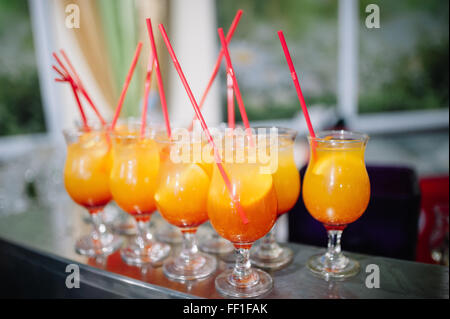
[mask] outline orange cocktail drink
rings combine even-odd
[[[237,248],[250,248],[254,242],[262,237],[269,232],[275,222],[276,216],[277,200],[272,177],[270,174],[261,174],[259,171],[259,166],[254,164],[240,164],[224,163],[224,167],[234,187],[233,191],[239,194],[239,200],[249,221],[247,225],[243,223],[235,206],[229,195],[222,178],[217,168],[214,168],[208,200],[208,212],[211,223],[219,235],[232,242]]]
[[[277,213],[277,217],[291,210],[297,201],[300,193],[300,177],[298,169],[295,162],[294,153],[294,141],[296,134],[294,130],[290,130],[292,133],[279,134],[278,159],[278,166],[276,172],[272,175],[273,177],[278,202]]]
[[[297,132],[294,130],[286,128],[276,128],[276,148],[272,143],[268,153],[272,155],[270,158],[274,167],[272,175],[275,190],[277,197],[277,217],[291,210],[297,201],[300,193],[300,177],[298,169],[295,162],[294,153],[294,145]],[[262,268],[273,270],[278,269],[288,264],[293,259],[293,253],[291,249],[287,247],[282,247],[276,242],[275,233],[275,227],[262,239],[261,243],[252,250],[251,255],[252,263]],[[269,128],[259,128],[257,130],[266,129],[269,137]]]
[[[224,295],[239,297],[252,297],[264,294],[272,289],[272,279],[268,274],[260,270],[251,268],[249,257],[249,251],[253,243],[268,233],[275,223],[277,212],[277,199],[273,179],[270,171],[264,170],[259,156],[258,135],[253,132],[250,138],[247,134],[242,138],[238,133],[224,138],[231,139],[231,143],[224,142],[223,166],[230,181],[232,195],[217,167],[214,166],[208,197],[208,214],[212,225],[219,235],[232,242],[237,250],[237,257],[234,269],[226,271],[216,278],[216,289]],[[241,206],[249,222],[245,223],[237,208],[237,203]]]
[[[88,130],[82,129],[66,130],[64,133],[67,144],[67,155],[64,170],[64,181],[66,190],[72,199],[78,204],[87,209],[90,213],[94,227],[94,231],[89,235],[80,239],[76,245],[76,249],[80,254],[92,256],[102,255],[110,253],[115,250],[121,245],[121,239],[109,233],[102,223],[101,213],[104,207],[112,198],[109,186],[109,175],[112,163],[111,144],[111,139],[106,129],[100,128],[92,128]]]
[[[362,215],[367,207],[370,196],[370,183],[364,162],[365,140],[361,141],[357,140],[333,140],[332,137],[326,137],[324,141],[318,141],[318,145],[316,149],[316,156],[312,156],[305,175],[303,194],[305,205],[308,210],[313,217],[324,224],[328,229],[339,229],[356,220]]]
[[[135,238],[125,247],[121,251],[121,255],[125,262],[132,265],[155,264],[159,262],[168,255],[171,248],[167,245],[154,241],[149,229],[150,216],[156,209],[154,195],[157,185],[160,160],[159,147],[153,138],[156,133],[155,129],[147,126],[141,134],[140,123],[129,124],[126,129],[121,129],[112,134],[113,144],[113,163],[110,175],[109,182],[112,196],[118,206],[136,219],[138,232]]]
[[[329,240],[328,252],[324,255],[310,259],[308,266],[314,272],[323,276],[343,278],[357,274],[359,267],[358,263],[342,255],[340,248],[340,240],[343,229],[349,224],[357,220],[364,212],[368,205],[370,197],[370,182],[365,166],[364,155],[369,136],[364,134],[342,131],[326,131],[321,133],[315,138],[309,138],[311,149],[311,158],[303,181],[303,199],[306,207],[311,215],[317,220],[323,223],[328,232]]]
[[[154,197],[158,210],[164,219],[181,230],[183,237],[182,248],[180,254],[166,261],[163,266],[163,271],[168,278],[179,280],[192,280],[206,277],[216,270],[217,263],[214,257],[198,252],[195,236],[198,227],[208,220],[207,207],[207,199],[210,180],[210,171],[211,165],[202,161],[201,150],[203,142],[194,140],[192,135],[188,133],[183,137],[177,139],[177,132],[173,132],[174,136],[172,140],[163,137],[159,139],[161,150],[161,163],[159,175],[159,182]]]
[[[170,160],[166,160],[162,165],[161,172],[167,178],[158,189],[155,196],[158,207],[161,214],[169,223],[180,228],[182,232],[195,232],[198,226],[204,223],[208,218],[206,207],[207,192],[210,181],[209,176],[199,163],[183,164],[173,164]]]
[[[90,213],[95,213],[103,208],[112,198],[109,186],[109,174],[112,161],[109,143],[104,132],[87,132],[79,134],[79,140],[71,143],[67,146],[67,154],[64,171],[64,177],[65,187],[68,193],[75,202],[89,210]]]

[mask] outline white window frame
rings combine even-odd
[[[30,18],[33,34],[34,47],[35,51],[44,118],[46,127],[46,132],[34,134],[28,134],[0,137],[0,160],[5,160],[16,157],[24,153],[37,146],[52,143],[62,143],[63,139],[61,132],[62,130],[61,123],[62,109],[59,104],[60,98],[60,94],[52,89],[53,79],[50,69],[52,64],[51,57],[52,51],[51,51],[54,35],[50,26],[53,7],[52,2],[48,0],[42,0],[38,1],[32,0],[28,0]]]
[[[358,44],[359,30],[359,0],[339,0],[338,7],[339,44],[338,57],[338,72],[337,76],[338,80],[338,112],[344,119],[350,130],[363,131],[369,133],[391,133],[432,129],[445,128],[449,128],[449,113],[448,104],[446,109],[388,112],[383,112],[371,114],[359,114],[358,109],[358,82],[359,78],[358,71],[359,47]]]
[[[55,37],[52,26],[54,5],[51,0],[39,0],[41,1],[28,0],[32,25],[34,45],[36,56],[39,80],[41,91],[42,101],[45,117],[45,121],[47,130],[47,134],[50,140],[55,141],[59,141],[63,138],[61,134],[62,126],[63,111],[61,105],[61,96],[59,92],[54,90],[54,74],[50,68],[53,63],[52,56],[52,48],[54,47]]]

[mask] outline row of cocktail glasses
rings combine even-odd
[[[273,285],[272,277],[262,270],[251,268],[250,249],[253,243],[269,233],[280,215],[289,211],[297,201],[300,191],[300,177],[295,163],[293,148],[296,134],[294,130],[261,128],[240,135],[230,130],[218,130],[216,142],[219,147],[223,166],[229,181],[225,181],[214,160],[214,151],[202,136],[190,133],[169,138],[161,126],[150,125],[142,129],[138,123],[130,121],[117,126],[113,133],[104,127],[92,125],[88,130],[81,128],[65,131],[68,150],[64,174],[66,190],[75,202],[88,209],[92,217],[94,232],[76,242],[76,251],[87,256],[107,255],[121,247],[120,254],[125,262],[132,265],[163,265],[164,275],[175,280],[196,280],[210,276],[217,270],[217,259],[213,256],[198,251],[195,235],[198,227],[209,220],[216,232],[234,245],[236,252],[235,267],[218,275],[215,282],[217,290],[224,295],[236,297],[253,297],[263,295],[270,291]],[[303,187],[303,198],[308,211],[327,228],[330,241],[326,254],[309,259],[308,266],[315,273],[325,277],[343,278],[356,274],[359,265],[341,254],[339,242],[343,228],[361,216],[368,204],[370,187],[364,161],[364,152],[368,136],[342,131],[321,133],[315,138],[310,138],[311,156]],[[123,247],[121,237],[108,232],[98,215],[110,200],[136,219],[138,234]],[[252,252],[252,260],[256,265],[267,268],[278,268],[287,264],[292,258],[292,251],[275,243],[272,231]],[[169,258],[170,246],[155,240],[148,227],[151,214],[158,210],[164,219],[181,230],[184,239],[179,253]]]

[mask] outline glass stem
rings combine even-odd
[[[328,237],[328,246],[326,254],[325,254],[327,266],[331,266],[332,265],[338,260],[342,258],[341,246],[341,242],[342,230],[329,230],[327,231]]]
[[[145,248],[146,242],[151,241],[152,239],[152,235],[149,229],[150,220],[146,221],[138,220],[136,221],[137,225],[137,230],[136,243],[138,244],[141,249]]]
[[[103,218],[102,214],[103,212],[101,210],[94,213],[90,213],[93,229],[92,236],[95,241],[100,241],[102,236],[106,231],[106,227],[103,222]]]
[[[182,232],[183,239],[181,252],[179,256],[182,259],[183,263],[188,264],[195,256],[198,252],[198,248],[197,246],[195,232]]]
[[[246,248],[236,248],[236,261],[235,266],[231,275],[231,280],[235,285],[242,286],[246,286],[253,280],[250,258],[250,250]]]

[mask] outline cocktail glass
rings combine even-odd
[[[359,262],[343,255],[341,248],[341,238],[344,228],[349,224],[357,220],[364,212],[368,205],[370,197],[370,183],[364,160],[364,155],[368,139],[366,134],[344,131],[325,131],[318,134],[315,138],[308,137],[311,150],[311,156],[307,170],[305,174],[303,185],[303,198],[306,208],[313,217],[324,225],[328,234],[328,248],[325,254],[321,254],[311,257],[306,266],[315,274],[326,279],[344,279],[356,275],[359,270]]]
[[[274,151],[278,152],[275,161],[277,165],[276,171],[272,175],[278,203],[277,214],[277,218],[286,213],[294,206],[297,201],[300,191],[300,177],[299,172],[295,163],[294,154],[294,144],[297,133],[295,130],[284,128],[277,128],[278,139],[277,137],[278,147]],[[255,247],[251,250],[251,260],[254,265],[261,268],[273,270],[281,268],[291,262],[293,257],[293,253],[291,249],[287,247],[283,247],[278,244],[275,237],[275,227],[273,227],[269,233],[262,239],[260,244]]]
[[[204,278],[212,274],[217,269],[217,260],[212,256],[199,252],[195,236],[198,226],[207,221],[208,217],[206,207],[210,178],[208,174],[208,166],[200,160],[195,161],[191,153],[194,144],[189,136],[188,140],[169,140],[162,138],[158,140],[161,146],[161,163],[159,184],[154,196],[158,210],[164,219],[181,230],[183,238],[180,253],[164,262],[163,271],[168,278],[182,281],[186,281]],[[188,157],[183,157],[184,152],[188,152]]]
[[[120,237],[110,233],[103,222],[102,211],[105,206],[112,198],[109,186],[109,177],[112,160],[111,147],[111,138],[108,134],[106,129],[101,127],[92,127],[88,130],[84,129],[80,129],[64,130],[64,134],[67,145],[67,155],[64,170],[64,181],[66,190],[72,199],[78,204],[84,207],[89,211],[93,226],[93,231],[89,234],[79,239],[76,243],[75,249],[80,254],[92,257],[111,254],[121,246],[123,241]]]
[[[235,247],[236,259],[234,268],[225,271],[216,278],[215,285],[218,292],[226,296],[237,297],[256,297],[266,294],[272,289],[273,283],[271,276],[262,270],[252,268],[250,260],[250,249],[253,243],[268,233],[275,223],[277,212],[277,200],[272,175],[262,171],[257,158],[252,159],[251,152],[256,145],[249,146],[247,136],[242,144],[236,140],[232,144],[231,156],[223,156],[223,165],[231,184],[231,189],[234,199],[230,195],[229,191],[216,165],[214,167],[208,197],[208,213],[211,224],[219,235],[233,243]],[[235,203],[236,198],[248,219],[248,223],[244,223]],[[257,141],[257,134],[252,134],[253,141]],[[224,151],[230,152],[229,145]]]
[[[120,208],[135,218],[137,226],[137,235],[120,251],[122,259],[128,264],[139,266],[150,264],[157,265],[161,263],[163,259],[167,257],[170,251],[170,245],[158,242],[154,240],[149,228],[151,214],[157,209],[154,199],[160,163],[159,148],[154,140],[155,130],[151,127],[146,127],[144,132],[140,132],[140,123],[133,124],[129,123],[126,130],[120,130],[112,133],[113,147],[113,163],[109,180],[112,197]]]

